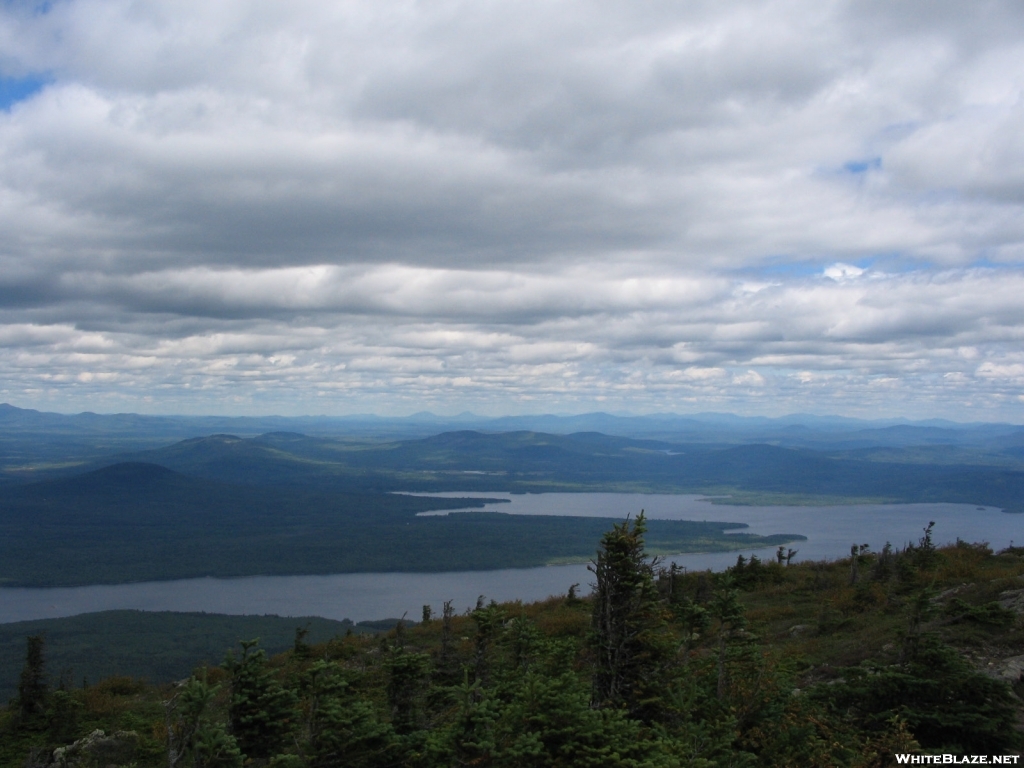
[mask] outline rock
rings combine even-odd
[[[135,731],[117,731],[109,735],[102,730],[97,729],[87,736],[67,746],[55,749],[46,765],[56,768],[105,768],[109,766],[122,766],[134,763],[138,746],[139,736]]]
[[[999,605],[1004,608],[1024,616],[1024,589],[1017,589],[1002,592],[999,597]]]
[[[967,588],[968,584],[962,584],[961,585],[945,590],[930,600],[934,603],[944,601]]]
[[[996,679],[1002,680],[1012,686],[1021,680],[1024,670],[1024,655],[1001,659],[990,663],[982,671],[986,674]]]

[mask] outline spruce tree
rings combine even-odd
[[[715,596],[712,606],[712,614],[718,621],[718,643],[716,697],[721,701],[726,698],[729,686],[727,660],[729,643],[745,629],[746,621],[743,607],[739,600],[738,591],[730,574],[725,574],[721,579],[721,586]]]
[[[322,660],[314,662],[302,679],[303,744],[301,752],[310,768],[361,768],[365,766],[387,765],[392,762],[396,739],[393,727],[381,719],[373,706],[355,695],[345,675],[345,670],[336,662]]]
[[[255,649],[259,639],[242,642],[242,657],[238,659],[230,653],[222,666],[231,674],[231,700],[229,711],[232,732],[242,752],[249,758],[268,758],[282,750],[295,726],[295,695],[290,691],[285,689],[271,676],[266,664],[266,653],[261,649]]]
[[[511,701],[499,710],[492,728],[495,744],[493,760],[463,761],[463,765],[492,765],[496,768],[521,768],[528,766],[587,768],[655,768],[680,763],[661,760],[661,744],[647,735],[642,724],[630,718],[625,710],[609,708],[596,710],[589,705],[586,687],[570,672],[554,675],[533,671],[527,673],[515,688]]]
[[[209,686],[205,679],[190,678],[169,701],[164,702],[168,768],[242,768],[242,755],[235,739],[224,731],[223,727],[210,719],[208,712],[210,704],[219,690],[219,686]]]
[[[43,652],[44,646],[44,638],[40,635],[27,637],[26,660],[20,676],[18,687],[18,697],[19,709],[22,719],[27,721],[35,718],[45,712],[48,693]]]
[[[386,692],[391,714],[392,725],[399,734],[409,733],[417,728],[419,701],[424,694],[428,677],[429,657],[424,654],[408,653],[400,648],[395,648],[386,664],[388,673]]]
[[[977,671],[955,650],[933,636],[922,635],[912,657],[899,664],[868,664],[844,670],[845,680],[836,684],[819,688],[815,696],[868,732],[880,733],[889,728],[894,718],[899,717],[924,749],[963,754],[975,754],[1008,752],[1022,747],[1022,737],[1015,724],[1017,719],[1017,699],[1008,685]]]
[[[603,537],[592,570],[596,576],[592,621],[591,646],[597,658],[592,679],[592,706],[624,708],[633,716],[648,720],[657,697],[658,673],[666,656],[665,625],[654,579],[655,562],[646,558],[644,552],[645,517],[642,511],[631,526],[627,519],[622,525],[615,524]]]

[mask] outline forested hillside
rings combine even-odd
[[[109,457],[92,465],[133,460],[157,464],[188,475],[233,483],[352,492],[472,490],[511,491],[728,492],[739,498],[751,493],[884,502],[966,502],[1017,509],[1024,487],[1024,471],[1015,455],[941,446],[828,451],[770,445],[687,444],[626,438],[596,433],[557,435],[532,432],[485,433],[460,430],[421,439],[382,443],[355,443],[291,433],[270,433],[251,438],[217,435],[186,440],[159,449]]]
[[[110,457],[95,464],[135,461],[157,464],[188,475],[233,483],[349,492],[486,490],[520,492],[575,491],[728,493],[741,502],[746,497],[897,503],[944,501],[991,505],[1019,512],[1024,494],[1024,468],[1012,447],[997,453],[959,446],[906,446],[852,450],[815,450],[768,444],[688,444],[626,438],[596,433],[557,435],[532,432],[485,433],[460,430],[421,439],[382,443],[354,443],[290,433],[270,433],[251,438],[217,435],[191,439],[150,451]]]
[[[514,515],[466,512],[455,515],[418,517],[418,512],[483,506],[484,499],[428,498],[396,494],[319,492],[296,488],[246,486],[186,476],[153,464],[123,463],[69,478],[9,488],[0,497],[0,585],[37,586],[74,585],[186,578],[362,572],[479,570],[587,561],[607,522],[601,518]],[[724,551],[791,542],[804,537],[793,533],[765,536],[742,533],[745,524],[657,520],[651,522],[650,543],[659,552]]]
[[[291,651],[269,659],[254,640],[234,649],[220,666],[199,668],[188,680],[157,688],[125,677],[55,689],[45,667],[45,641],[30,638],[18,697],[0,718],[2,766],[99,765],[313,768],[332,766],[576,766],[650,768],[657,766],[872,766],[893,764],[895,753],[1005,754],[1021,747],[1021,644],[1024,640],[1024,548],[994,553],[981,543],[935,549],[929,528],[916,545],[874,553],[856,546],[847,560],[828,563],[745,560],[723,573],[682,573],[644,558],[642,518],[605,533],[594,564],[596,591],[586,598],[571,593],[531,605],[481,603],[465,615],[428,616],[373,639],[346,634],[318,644],[298,633]]]
[[[0,624],[0,702],[6,702],[16,695],[19,675],[25,655],[25,637],[39,635],[45,638],[47,667],[56,682],[77,686],[115,675],[130,676],[162,684],[187,676],[198,663],[219,663],[225,650],[243,639],[260,636],[262,647],[275,654],[292,647],[297,625],[306,629],[310,642],[323,642],[338,634],[375,632],[370,626],[318,617],[286,618],[275,616],[234,615],[127,610],[110,610],[56,619],[46,619]]]
[[[251,436],[207,433],[184,440],[171,439],[172,432],[146,431],[143,417],[68,417],[40,414],[42,424],[72,422],[71,432],[21,431],[0,424],[0,483],[15,484],[73,474],[127,461],[156,464],[187,475],[234,484],[282,487],[304,491],[374,493],[394,491],[589,491],[730,493],[734,502],[963,502],[1021,511],[1024,494],[1024,432],[1011,425],[978,425],[971,427],[901,426],[833,432],[791,425],[762,425],[762,431],[738,431],[728,419],[705,425],[699,436],[684,434],[678,439],[649,439],[590,432],[555,434],[534,431],[486,432],[463,430],[402,439],[268,432]],[[517,424],[514,420],[495,422],[505,427]],[[193,427],[213,425],[200,419]],[[276,422],[251,422],[250,427]]]

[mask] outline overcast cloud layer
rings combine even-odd
[[[1024,3],[977,0],[713,2],[456,1],[71,0],[42,3],[7,1],[0,8],[0,325],[0,400],[53,410],[267,413],[535,412],[728,410],[769,415],[808,410],[852,415],[1024,420]]]

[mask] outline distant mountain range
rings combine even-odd
[[[597,432],[626,437],[642,437],[685,442],[769,442],[797,446],[808,442],[849,448],[917,444],[971,445],[985,443],[1002,436],[1015,436],[1024,446],[1024,426],[1001,423],[960,423],[939,419],[912,421],[904,419],[863,420],[843,417],[794,414],[776,418],[739,416],[725,413],[665,414],[626,416],[598,412],[575,415],[540,414],[491,418],[468,413],[442,417],[425,411],[404,417],[384,417],[372,415],[283,417],[155,416],[132,414],[59,414],[19,408],[0,403],[0,430],[11,434],[23,432],[77,435],[125,435],[179,438],[222,433],[250,436],[278,431],[337,437],[357,436],[383,438],[426,436],[446,431],[469,430],[492,432],[529,431],[562,434]]]
[[[221,435],[193,439],[130,456],[111,457],[108,461],[131,459],[158,464],[192,476],[239,484],[357,491],[585,491],[730,493],[735,497],[769,494],[881,502],[951,501],[998,506],[1011,510],[1024,510],[1024,471],[1019,467],[975,463],[914,460],[918,451],[887,449],[903,461],[882,460],[871,452],[825,452],[763,444],[739,445],[682,444],[587,433],[556,435],[533,432],[484,433],[465,430],[418,439],[362,445],[292,433],[271,433],[251,438]]]
[[[962,502],[1024,513],[1024,428],[1005,424],[884,424],[824,418],[807,423],[706,414],[697,417],[543,416],[485,420],[488,428],[445,430],[449,423],[425,413],[406,419],[233,419],[81,414],[64,417],[0,405],[0,584],[76,584],[194,576],[517,567],[588,558],[609,521],[595,518],[551,518],[471,513],[424,519],[415,512],[467,505],[456,501],[395,495],[395,491],[571,492],[576,491],[699,493],[728,497],[730,503]],[[648,545],[658,551],[711,551],[739,546],[744,537],[717,525],[652,520]],[[564,429],[596,424],[634,435],[588,430],[562,433],[512,428],[532,420]],[[402,429],[427,433],[396,436]],[[306,424],[315,435],[294,430]],[[794,540],[788,531],[776,543]]]

